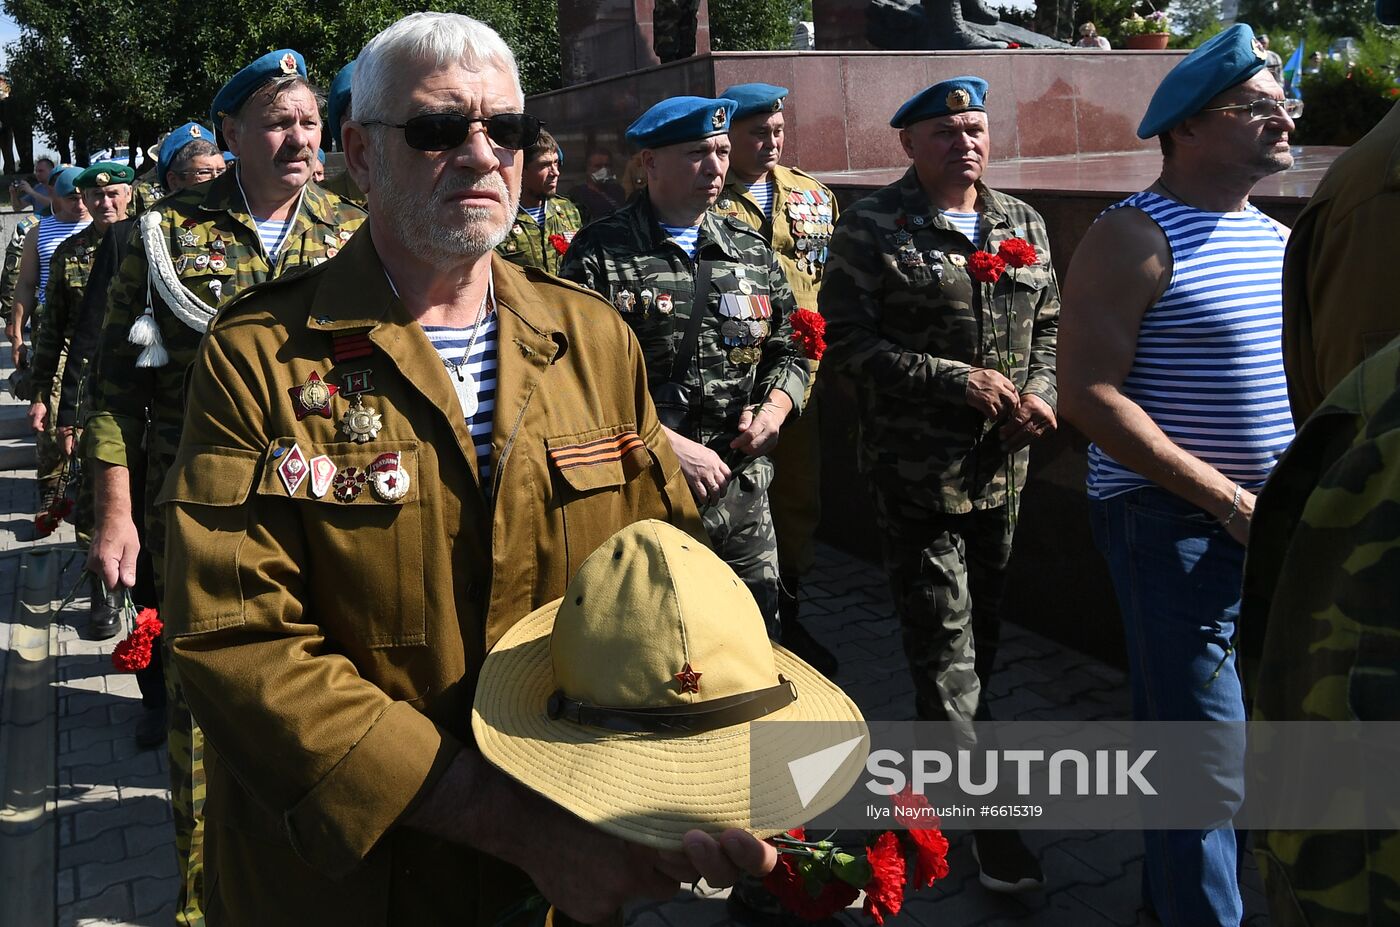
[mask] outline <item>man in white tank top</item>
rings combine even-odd
[[[1164,157],[1159,181],[1105,213],[1084,236],[1066,278],[1059,343],[1061,412],[1091,440],[1089,488],[1095,540],[1108,563],[1124,615],[1135,721],[1244,721],[1244,709],[1232,645],[1244,555],[1256,493],[1292,437],[1279,338],[1282,257],[1287,231],[1248,204],[1256,182],[1293,164],[1288,139],[1300,110],[1266,69],[1249,27],[1240,23],[1206,43],[1177,65],[1156,91],[1137,134],[1159,139]],[[1147,832],[1146,898],[1165,925],[1239,925],[1243,912],[1236,876],[1238,845],[1229,824],[1211,829]],[[1244,775],[1232,746],[1207,784],[1235,808]]]

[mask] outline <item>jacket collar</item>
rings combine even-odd
[[[246,203],[237,178],[238,165],[235,161],[233,168],[211,181],[199,208],[206,212],[223,212],[256,233],[257,228]],[[305,186],[300,206],[291,234],[295,235],[314,224],[324,225],[332,228],[336,226],[336,212],[327,193],[312,181]]]
[[[897,183],[900,193],[901,208],[907,217],[924,217],[938,227],[951,230],[952,226],[931,203],[920,183],[915,169],[912,164]],[[990,229],[1007,223],[1005,199],[978,179],[974,186],[978,192],[985,229]]]
[[[634,239],[643,244],[645,251],[659,251],[665,248],[677,248],[662,229],[648,194],[644,190],[620,210],[625,216],[632,230]],[[736,261],[741,259],[738,248],[725,224],[725,218],[708,208],[701,218],[697,255],[709,247],[718,249],[728,258]]]

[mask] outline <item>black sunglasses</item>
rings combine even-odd
[[[362,125],[403,129],[406,144],[411,148],[422,151],[444,151],[458,147],[469,137],[473,123],[483,123],[488,137],[499,147],[514,150],[523,150],[533,145],[538,139],[543,123],[533,115],[522,113],[505,113],[484,117],[471,117],[461,113],[445,112],[424,114],[410,118],[402,125],[375,120],[363,121]]]

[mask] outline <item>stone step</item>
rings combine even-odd
[[[0,471],[25,470],[33,470],[35,466],[35,438],[31,435],[24,437],[8,438],[0,441]]]
[[[28,421],[28,405],[19,403],[0,405],[0,439],[6,439],[24,437],[32,434]]]

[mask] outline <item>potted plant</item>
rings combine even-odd
[[[1154,10],[1145,16],[1134,13],[1120,24],[1120,31],[1125,36],[1126,49],[1149,50],[1160,50],[1166,48],[1170,37],[1168,16],[1164,11]]]

